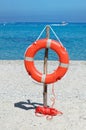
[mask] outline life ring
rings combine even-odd
[[[68,68],[69,63],[69,59],[68,54],[65,48],[58,42],[54,40],[48,39],[41,39],[39,40],[38,40],[28,47],[25,53],[25,57],[24,61],[25,67],[29,75],[31,75],[32,78],[37,81],[40,82],[48,84],[56,82],[56,81],[61,79],[65,74]],[[34,64],[34,57],[37,52],[41,49],[43,49],[44,48],[49,48],[55,51],[59,57],[59,65],[53,73],[49,74],[43,74],[37,70]]]

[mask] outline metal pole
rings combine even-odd
[[[43,95],[43,103],[46,108],[47,106],[47,84],[44,83],[44,84],[43,88],[44,86]],[[48,48],[45,49],[44,63],[44,74],[47,74],[47,67],[48,53]],[[46,26],[46,38],[48,38],[49,40],[50,34],[50,27],[48,26]]]

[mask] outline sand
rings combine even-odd
[[[52,120],[47,120],[45,116],[41,117],[36,117],[35,112],[34,106],[36,106],[43,103],[43,84],[38,83],[33,80],[32,79],[27,73],[26,71],[22,60],[18,60],[10,61],[12,60],[5,61],[7,60],[1,60],[0,63],[0,130],[86,130],[86,61],[70,61],[70,65],[68,70],[65,76],[59,81],[54,84],[55,88],[56,100],[54,107],[64,113],[61,115],[54,116]],[[52,84],[48,85],[48,105],[51,105],[51,101],[50,99],[52,96]],[[54,70],[58,63],[54,61],[50,61],[48,66],[50,71]],[[42,66],[42,62],[38,61],[37,60],[36,64],[39,70]]]

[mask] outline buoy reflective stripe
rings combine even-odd
[[[69,64],[60,63],[59,66],[62,67],[68,68]]]
[[[32,78],[37,81],[40,82],[48,84],[55,82],[58,80],[60,80],[65,74],[68,68],[69,63],[69,59],[68,54],[65,48],[58,42],[54,40],[48,39],[41,39],[35,42],[27,48],[26,52],[25,53],[25,57],[24,61],[25,67],[29,75],[31,75]],[[55,51],[57,54],[59,58],[59,65],[56,69],[55,71],[50,74],[47,74],[45,75],[38,71],[35,66],[34,61],[34,57],[37,52],[41,49],[43,49],[44,48],[49,48]]]
[[[51,43],[51,39],[48,39],[47,41],[46,48],[50,48]]]
[[[45,82],[46,74],[42,74],[41,82],[44,83]]]
[[[30,57],[25,57],[25,60],[29,61],[33,61],[35,59]]]

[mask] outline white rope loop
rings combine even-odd
[[[58,41],[63,47],[63,45],[61,41],[55,32],[50,25],[46,25],[39,35],[37,39],[36,40],[36,41],[39,40],[46,28],[48,26],[51,30]]]
[[[63,47],[63,45],[61,41],[55,32],[50,25],[50,28],[56,38]]]
[[[41,32],[36,40],[36,41],[39,40],[46,28],[46,25],[43,30]]]

